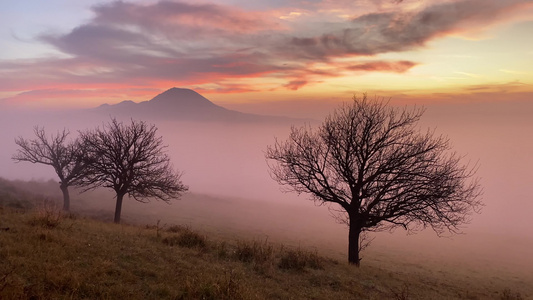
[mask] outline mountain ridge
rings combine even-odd
[[[273,116],[245,113],[225,108],[214,103],[194,90],[182,88],[173,87],[157,95],[148,101],[136,102],[129,100],[125,100],[116,104],[103,104],[95,108],[94,110],[111,114],[153,119],[160,119],[188,121],[207,121],[230,122],[290,122],[312,121],[308,120],[279,116]]]

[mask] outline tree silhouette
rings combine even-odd
[[[293,127],[287,141],[277,143],[268,147],[265,155],[267,159],[272,178],[285,187],[285,191],[310,194],[312,199],[321,204],[334,204],[329,208],[336,212],[335,216],[349,226],[348,262],[360,266],[360,252],[364,244],[366,231],[382,231],[402,227],[411,232],[430,227],[440,236],[444,232],[457,233],[461,224],[467,223],[472,212],[479,212],[482,205],[480,199],[481,189],[477,179],[473,179],[476,169],[461,164],[461,157],[452,152],[448,139],[442,136],[435,136],[430,130],[424,133],[415,128],[424,109],[401,109],[389,107],[383,100],[369,101],[365,95],[362,100],[354,97],[352,104],[345,104],[328,116],[318,130],[307,127],[299,128]]]
[[[53,167],[60,180],[60,188],[63,194],[63,210],[69,211],[70,207],[70,197],[68,187],[77,184],[83,176],[84,166],[79,149],[79,144],[77,140],[69,141],[66,140],[70,132],[65,129],[55,135],[51,135],[49,140],[47,137],[44,128],[34,127],[34,133],[37,138],[29,140],[19,137],[15,139],[15,143],[20,147],[11,158],[17,162],[24,161],[49,165]]]
[[[157,128],[153,125],[148,125],[144,122],[132,120],[130,125],[126,125],[114,119],[102,128],[80,132],[80,137],[84,153],[84,159],[87,165],[87,173],[80,184],[88,189],[103,187],[114,189],[116,196],[116,205],[114,222],[119,224],[123,199],[126,194],[141,202],[146,202],[148,198],[152,197],[168,202],[174,198],[178,198],[189,188],[180,181],[181,175],[173,170],[168,156],[165,152],[161,137],[156,136]]]

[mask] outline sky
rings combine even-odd
[[[115,103],[125,100],[144,101],[171,87],[192,88],[215,102],[230,105],[255,103],[263,106],[288,101],[328,102],[348,100],[355,94],[368,93],[392,98],[426,102],[465,99],[480,101],[529,101],[533,91],[533,0],[289,0],[257,1],[239,0],[165,1],[143,0],[114,1],[92,0],[24,0],[3,0],[0,5],[0,103],[3,107],[56,108],[92,107],[105,103]]]

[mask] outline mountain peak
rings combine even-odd
[[[185,107],[197,107],[216,106],[216,105],[195,91],[190,89],[179,88],[173,87],[158,95],[149,101],[147,101],[154,104],[163,105],[169,105],[174,106],[179,105],[182,109]]]
[[[192,96],[202,96],[195,91],[190,89],[181,88],[173,87],[161,93],[155,97],[153,98],[168,96],[185,96],[187,95]]]

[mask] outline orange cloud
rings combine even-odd
[[[197,92],[201,94],[210,94],[214,93],[219,94],[230,94],[241,93],[256,92],[260,92],[260,90],[255,89],[250,86],[251,85],[237,84],[220,84],[216,87],[208,88],[200,86],[193,86],[192,88]]]

